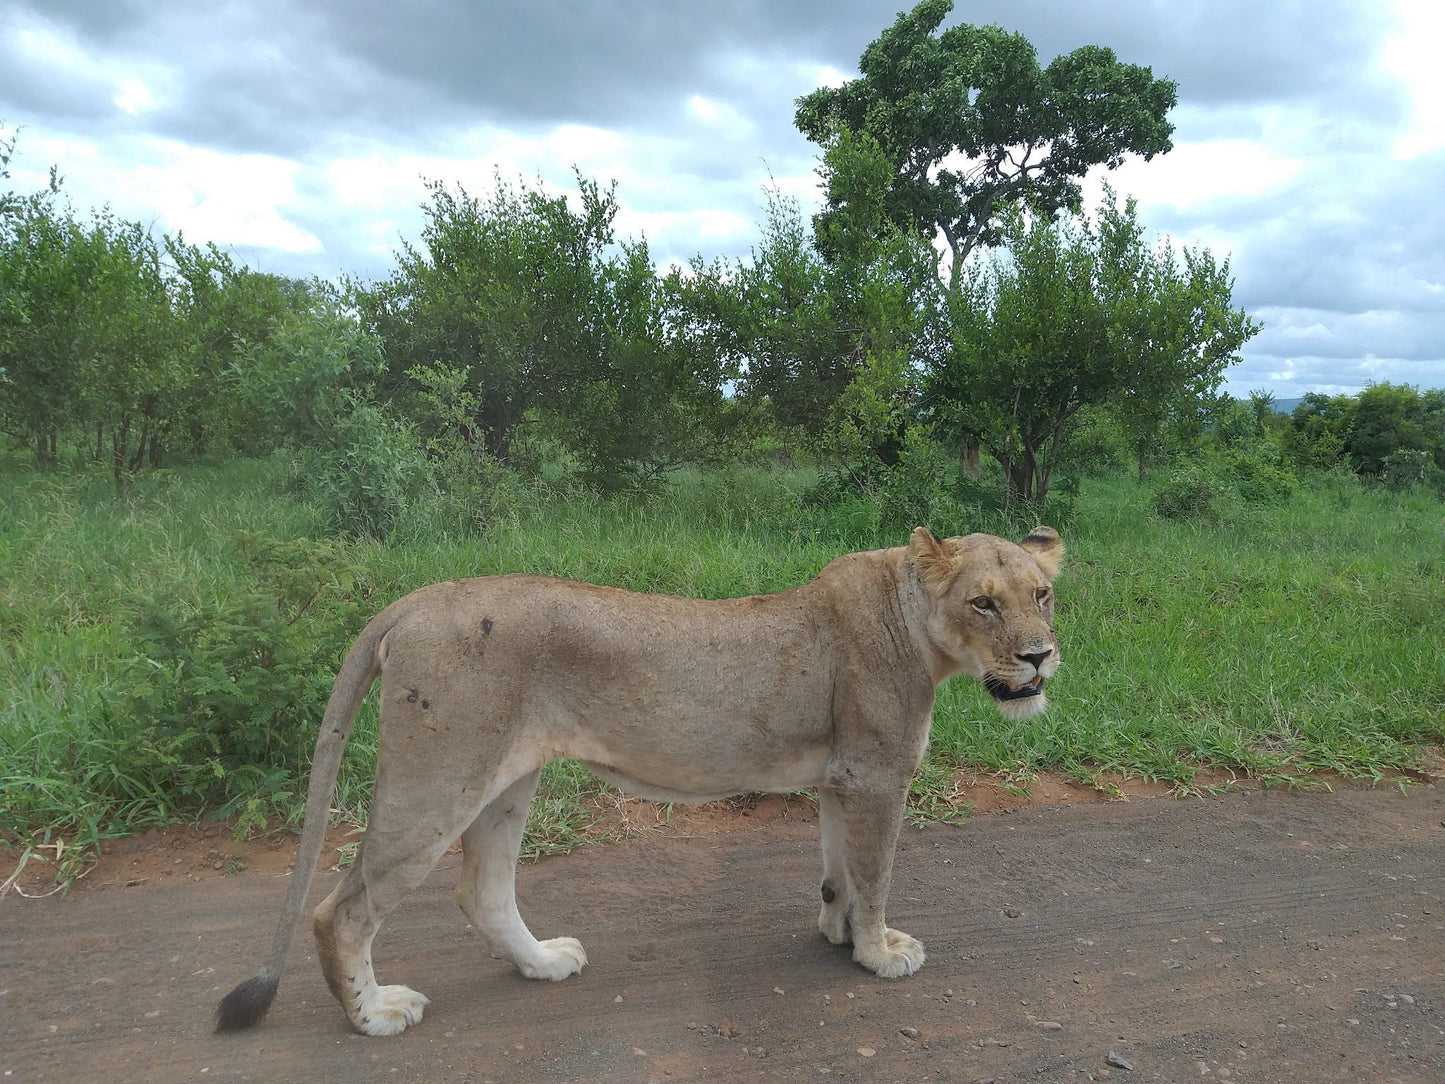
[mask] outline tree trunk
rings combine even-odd
[[[129,442],[130,423],[129,418],[124,417],[118,428],[112,431],[111,454],[113,478],[118,489],[123,485],[125,478],[125,467],[126,453]]]
[[[1006,474],[1009,491],[1012,496],[1023,501],[1032,501],[1035,477],[1032,465],[1025,461],[1021,462],[1013,459],[1002,460]]]
[[[514,421],[514,416],[511,405],[503,395],[494,393],[486,396],[483,401],[480,420],[486,452],[500,462],[505,462],[509,456],[511,428]]]
[[[963,467],[969,475],[975,476],[979,473],[981,452],[980,445],[976,442],[971,441],[964,444],[960,451],[960,456]]]

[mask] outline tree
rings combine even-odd
[[[1171,148],[1172,125],[1164,118],[1177,101],[1175,83],[1153,77],[1150,68],[1120,63],[1110,49],[1088,45],[1040,67],[1034,48],[1023,36],[992,26],[958,25],[938,33],[953,0],[922,0],[871,43],[860,58],[861,77],[836,88],[823,87],[797,100],[796,125],[811,140],[827,147],[841,127],[868,133],[889,156],[893,176],[887,195],[887,219],[916,232],[930,245],[941,232],[951,253],[947,284],[957,287],[966,258],[974,249],[1001,241],[1000,211],[1023,200],[1046,219],[1063,209],[1078,210],[1083,175],[1096,164],[1115,169],[1129,153],[1148,159]],[[820,234],[827,234],[829,218],[846,212],[848,192],[830,183],[827,208],[819,215]]]
[[[953,345],[930,375],[925,398],[943,426],[976,435],[1004,467],[1013,496],[1043,501],[1062,456],[1069,427],[1082,406],[1093,404],[1114,406],[1138,426],[1166,416],[1171,405],[1204,397],[1259,327],[1232,305],[1228,261],[1220,266],[1206,250],[1185,250],[1180,259],[1169,246],[1145,245],[1132,199],[1120,208],[1111,195],[1093,222],[1085,217],[1004,216],[1007,256],[975,264],[974,273],[949,296]]]
[[[801,430],[837,459],[866,471],[877,461],[890,466],[898,457],[936,304],[932,251],[917,237],[891,223],[882,211],[891,167],[873,137],[841,127],[829,142],[819,173],[845,196],[840,211],[825,222],[815,221],[811,237],[796,201],[769,191],[760,244],[737,266],[695,264],[683,287],[695,328],[695,340],[716,356],[746,402],[762,405],[782,424]]]
[[[693,371],[684,355],[669,346],[662,306],[663,287],[657,280],[645,241],[617,243],[612,224],[619,207],[615,191],[578,175],[578,210],[564,196],[498,182],[486,200],[432,182],[420,246],[405,244],[392,278],[356,294],[364,325],[382,340],[392,395],[405,395],[422,386],[446,390],[453,407],[465,403],[471,416],[459,422],[460,436],[496,460],[506,460],[520,425],[542,416],[596,482],[619,485],[637,470],[652,471],[674,459],[688,429],[679,415],[700,399],[720,394],[720,385]]]
[[[1357,405],[1356,397],[1344,395],[1329,396],[1313,391],[1305,395],[1291,413],[1289,422],[1281,435],[1281,445],[1286,457],[1297,465],[1327,469],[1345,460],[1347,447]]]
[[[583,365],[592,326],[586,311],[602,252],[612,241],[612,221],[618,207],[613,193],[590,182],[581,182],[581,213],[573,213],[564,196],[553,197],[534,189],[515,190],[498,179],[491,195],[485,200],[431,181],[420,247],[405,242],[392,277],[357,295],[364,322],[381,339],[391,374],[392,393],[407,391],[407,372],[416,367],[444,365],[462,368],[477,402],[476,434],[492,457],[507,459],[514,430],[525,414]]]
[[[1381,474],[1388,457],[1400,450],[1433,453],[1445,444],[1441,430],[1445,417],[1437,405],[1433,419],[1429,419],[1431,401],[1423,396],[1413,386],[1382,383],[1368,385],[1358,395],[1346,449],[1354,467],[1360,474]]]

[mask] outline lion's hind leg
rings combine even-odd
[[[534,770],[517,780],[483,810],[462,835],[463,865],[456,893],[457,902],[477,932],[490,944],[494,956],[510,960],[526,978],[561,980],[580,971],[588,961],[581,942],[569,936],[538,941],[520,917],[515,898],[515,870],[530,802],[539,780],[540,770]]]
[[[421,1020],[428,998],[404,985],[378,986],[371,962],[371,944],[386,915],[427,876],[453,837],[439,838],[429,825],[424,832],[408,831],[393,839],[382,837],[374,817],[353,865],[341,883],[314,912],[313,924],[322,969],[331,991],[341,1003],[354,1029],[364,1034],[376,1036],[395,1035]],[[381,859],[379,855],[402,856],[396,860]]]

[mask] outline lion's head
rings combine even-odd
[[[982,680],[1001,713],[1013,718],[1025,718],[1043,711],[1047,703],[1042,685],[1058,668],[1061,652],[1053,629],[1054,599],[1051,583],[1058,571],[1064,549],[1060,535],[1050,527],[1037,527],[1018,544],[989,535],[977,534],[940,540],[921,526],[913,531],[908,548],[931,602],[927,631],[933,647],[954,672],[967,671]]]

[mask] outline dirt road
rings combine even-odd
[[[521,909],[538,935],[576,934],[589,949],[590,967],[562,984],[529,983],[480,950],[450,898],[459,860],[451,856],[384,927],[373,956],[382,982],[408,982],[433,999],[422,1024],[394,1040],[356,1037],[323,986],[308,935],[298,936],[276,1005],[258,1030],[224,1037],[209,1031],[216,998],[257,966],[285,889],[280,876],[247,873],[200,882],[76,892],[68,899],[0,901],[0,1081],[723,1081],[776,1080],[909,1081],[1445,1081],[1445,787],[1424,784],[1409,791],[1247,792],[1196,800],[1159,799],[974,817],[967,825],[904,830],[888,917],[926,943],[929,961],[915,978],[891,982],[871,978],[816,933],[817,828],[805,812],[718,836],[658,835],[541,862],[520,872]],[[337,874],[318,876],[317,899]]]

